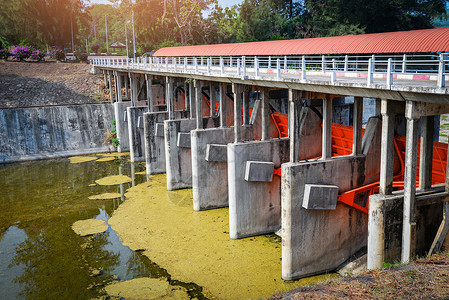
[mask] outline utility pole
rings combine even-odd
[[[106,34],[106,43],[107,53],[109,53],[108,44],[108,35],[107,20],[107,16],[105,13],[105,18]]]
[[[71,19],[71,28],[72,44],[72,53],[74,57],[74,42],[73,27],[73,14],[72,12]]]
[[[134,7],[132,10],[132,21],[133,37],[133,57],[135,61],[136,58],[136,51],[135,34],[134,17]]]
[[[129,20],[125,22],[125,38],[127,58],[129,58],[128,42],[127,33],[127,24],[129,21]]]

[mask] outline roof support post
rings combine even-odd
[[[380,186],[379,190],[380,194],[387,195],[392,194],[393,173],[394,159],[394,124],[395,114],[394,110],[392,106],[393,102],[386,99],[382,99],[381,102],[382,126],[381,147],[381,154],[380,177]]]
[[[233,59],[231,55],[229,58],[229,65],[227,66],[232,67],[233,63]]]
[[[389,89],[393,84],[392,67],[392,59],[390,58],[388,59],[387,68],[386,84]]]
[[[368,68],[367,81],[367,85],[369,86],[373,84],[373,64],[374,64],[372,59],[371,57],[368,61]]]
[[[272,61],[271,56],[268,56],[268,64],[267,69],[270,69],[271,67],[271,59]]]
[[[242,56],[242,63],[243,71],[243,75],[246,79],[247,74],[246,63],[246,56]]]
[[[404,189],[403,225],[402,244],[401,263],[409,263],[415,256],[416,224],[415,216],[416,214],[416,181],[417,163],[418,141],[418,123],[419,119],[415,118],[412,118],[415,105],[413,101],[406,101],[406,112],[407,126],[405,162]]]
[[[288,94],[289,103],[288,120],[288,125],[289,129],[288,129],[290,141],[290,162],[300,162],[300,136],[301,122],[300,118],[301,112],[301,92],[297,90],[289,89]]]
[[[403,54],[402,65],[402,73],[406,73],[406,69],[407,57],[405,53]]]
[[[198,61],[197,57],[194,57],[194,61],[195,71],[197,74],[198,70]]]
[[[240,85],[233,83],[232,86],[232,90],[234,94],[234,142],[237,143],[242,141],[242,131],[241,133],[242,116],[241,112],[242,106],[242,100],[241,93],[242,89]]]
[[[200,63],[202,67],[204,64],[204,60],[202,56],[200,59]]]
[[[187,57],[184,57],[184,71],[187,72]]]
[[[220,71],[222,76],[223,76],[225,72],[224,65],[223,57],[220,56]]]
[[[168,118],[169,120],[173,120],[174,118],[174,87],[173,78],[168,76],[166,76],[166,102],[168,114]]]
[[[146,85],[147,89],[148,112],[152,112],[154,111],[154,107],[152,91],[152,85],[153,75],[145,74]]]
[[[322,60],[321,64],[322,72],[325,72],[326,70],[326,60],[324,55],[322,55]]]
[[[304,81],[306,80],[306,61],[305,56],[302,56],[301,65],[301,80]]]
[[[259,63],[259,61],[256,55],[254,58],[254,62],[255,74],[256,78],[259,78],[260,76]]]
[[[440,54],[439,59],[439,64],[438,75],[437,84],[439,88],[441,88],[445,87],[445,74],[444,76],[445,70],[444,55],[442,54]]]
[[[167,72],[169,67],[168,64],[168,57],[165,57],[165,68]]]
[[[211,58],[207,58],[207,72],[210,76],[211,70]]]
[[[432,184],[432,168],[433,146],[434,122],[434,116],[426,116],[421,118],[421,131],[420,154],[419,181],[419,190],[425,190],[430,188]]]
[[[344,68],[344,72],[347,72],[348,70],[348,55],[345,55]]]
[[[357,155],[361,153],[362,128],[362,124],[363,104],[363,97],[354,97],[353,119],[353,155]]]
[[[331,158],[332,153],[331,150],[332,143],[331,139],[332,131],[332,98],[328,95],[327,98],[323,100],[323,115],[322,148],[322,159],[327,159]]]
[[[219,97],[220,95],[219,101],[219,105],[220,123],[220,127],[222,128],[227,127],[227,112],[226,108],[227,104],[226,87],[225,83],[220,83],[219,88]]]
[[[203,129],[203,124],[202,101],[202,86],[203,84],[201,80],[195,80],[195,92],[196,98],[196,128],[199,129]]]
[[[287,56],[284,56],[284,67],[283,65],[284,70],[287,70]]]
[[[269,136],[269,100],[270,102],[269,96],[269,92],[267,88],[262,88],[261,90],[262,102],[261,100],[262,106],[261,105],[262,121],[262,141],[267,140],[268,140]]]
[[[277,80],[280,80],[281,78],[281,69],[280,64],[280,60],[278,57],[277,62]]]
[[[240,58],[238,58],[237,61],[237,75],[240,76],[241,76],[241,71]]]

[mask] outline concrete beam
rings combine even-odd
[[[245,178],[244,176],[245,181],[252,182],[271,182],[273,177],[274,166],[273,162],[251,161],[247,161],[246,163]]]
[[[412,119],[417,119],[421,117],[438,115],[445,114],[449,113],[449,105],[430,103],[420,102],[416,102],[413,109],[407,109],[406,112],[406,117]],[[406,107],[410,108],[410,105]]]

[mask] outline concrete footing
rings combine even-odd
[[[196,119],[180,119],[176,120],[168,120],[164,121],[165,152],[166,160],[167,188],[169,190],[173,190],[192,187],[192,166],[191,147],[186,139],[190,140],[190,131],[196,128]],[[203,128],[219,127],[219,118],[203,118]]]
[[[165,112],[148,112],[143,114],[144,120],[145,153],[146,169],[147,174],[157,174],[166,172],[165,140],[164,139],[164,121],[168,119],[168,112],[164,111]],[[187,118],[189,112],[185,111],[175,111],[175,118],[178,119]]]
[[[117,152],[125,152],[129,151],[129,137],[127,119],[128,121],[127,108],[132,104],[129,102],[116,102],[112,105],[114,105],[114,113],[116,124],[116,129],[117,137],[119,141],[119,145],[117,148]]]

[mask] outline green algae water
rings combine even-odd
[[[67,158],[52,160],[0,165],[0,299],[89,299],[98,297],[104,294],[103,287],[112,282],[128,280],[143,277],[162,277],[172,282],[169,274],[138,252],[132,251],[123,245],[116,233],[109,227],[106,232],[83,237],[76,234],[71,228],[73,222],[93,218],[108,221],[111,214],[126,199],[122,194],[129,188],[146,180],[143,164],[131,164],[126,156],[101,160],[102,155],[98,155],[99,161],[95,160],[73,163]],[[121,174],[133,178],[132,182],[116,185],[97,185],[94,181],[108,176]],[[93,200],[88,197],[103,193],[120,193],[120,198],[105,200]],[[175,281],[175,285],[184,286],[191,295],[202,298],[199,287]]]
[[[228,210],[224,208],[194,213],[192,206],[192,190],[166,191],[166,175],[145,176],[145,164],[131,163],[128,156],[119,156],[112,154],[99,155],[0,165],[0,299],[90,299],[106,297],[106,292],[111,292],[112,299],[137,298],[141,295],[159,299],[256,299],[292,289],[298,286],[323,280],[322,276],[287,283],[281,279],[281,242],[272,236],[262,236],[239,240],[230,240],[229,234]],[[106,232],[85,236],[76,235],[71,226],[79,220],[96,219],[105,221],[108,226]]]

